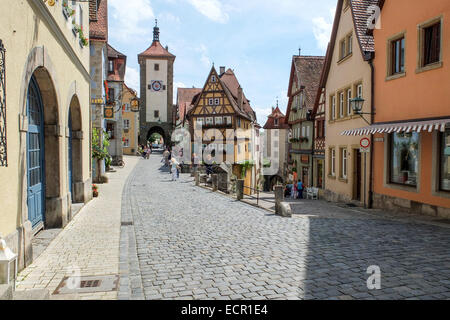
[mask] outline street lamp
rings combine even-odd
[[[370,115],[374,115],[374,113],[368,113],[362,112],[364,103],[365,101],[364,99],[360,97],[356,97],[356,98],[350,100],[351,105],[352,109],[356,115],[359,115],[367,124],[372,125],[362,116],[365,114]]]
[[[356,97],[356,98],[350,100],[351,105],[353,110],[355,114],[363,114],[362,111],[362,110],[365,100],[360,97]]]

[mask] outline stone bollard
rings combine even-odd
[[[284,187],[280,185],[276,185],[274,188],[275,200],[275,213],[278,215],[282,215],[280,203],[284,200]]]
[[[212,174],[212,190],[213,192],[217,192],[218,188],[218,184],[219,178],[218,174]]]
[[[195,174],[195,185],[198,186],[200,185],[200,172],[197,171]]]
[[[237,200],[241,201],[244,197],[244,180],[240,179],[236,181],[236,192]]]

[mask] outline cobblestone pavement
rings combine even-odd
[[[171,182],[169,174],[160,170],[160,156],[152,156],[151,160],[140,162],[130,177],[124,190],[123,201],[124,205],[123,220],[135,223],[122,244],[121,263],[126,270],[127,276],[121,284],[119,299],[337,299],[450,299],[450,229],[436,226],[374,218],[317,218],[297,216],[291,219],[281,218],[261,209],[237,202],[230,198],[195,186],[188,175],[182,175],[181,181]],[[367,290],[367,268],[375,264],[381,268],[381,290]]]
[[[57,236],[34,262],[19,274],[18,279],[17,290],[40,289],[48,289],[52,295],[64,277],[72,275],[72,268],[79,268],[80,276],[102,276],[119,274],[119,253],[121,213],[121,194],[125,180],[139,161],[137,157],[125,157],[126,167],[114,173],[108,173],[109,184],[99,185],[100,197],[89,202]],[[105,292],[61,294],[53,296],[52,299],[103,299],[108,300],[117,298],[118,291]]]

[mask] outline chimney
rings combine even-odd
[[[166,51],[169,51],[169,47],[167,46],[165,47]]]
[[[220,75],[224,74],[225,72],[226,67],[225,66],[221,66],[220,69]]]
[[[243,91],[240,85],[238,88],[238,105],[241,110],[243,109]]]
[[[276,110],[274,109],[276,108],[272,107],[272,113]]]

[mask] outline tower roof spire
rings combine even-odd
[[[159,38],[160,30],[159,32],[158,22],[156,18],[155,20],[155,25],[153,33],[153,39],[154,43],[155,41],[159,42]]]

